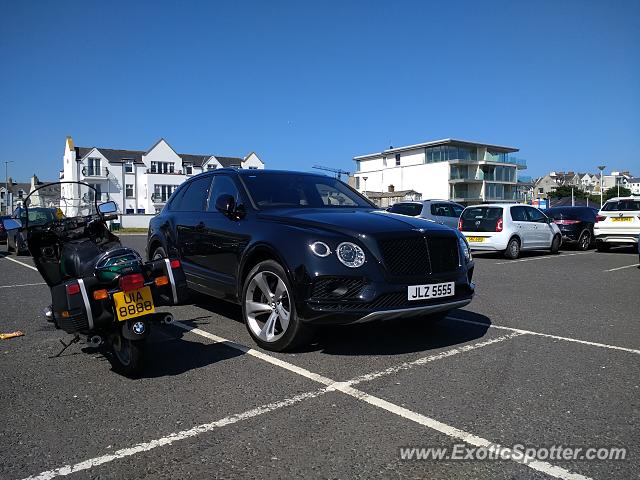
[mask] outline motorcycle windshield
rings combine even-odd
[[[111,245],[118,243],[118,239],[110,233],[98,203],[102,199],[100,194],[93,186],[80,182],[62,182],[44,185],[32,191],[13,216],[20,221],[25,244],[33,256],[34,262],[47,284],[52,285],[58,284],[66,279],[76,277],[80,272],[82,265],[87,266],[90,261]],[[113,204],[114,210],[118,208]]]

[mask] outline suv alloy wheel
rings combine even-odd
[[[297,316],[293,291],[283,268],[276,261],[268,260],[256,265],[245,278],[242,296],[242,307],[243,317],[248,331],[255,342],[263,348],[274,351],[284,351],[292,348],[307,341],[312,333],[312,328],[302,323]]]

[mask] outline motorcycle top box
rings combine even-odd
[[[172,314],[156,312],[156,307],[177,305],[187,299],[187,286],[180,260],[163,257],[146,263],[135,250],[122,246],[118,237],[108,230],[107,221],[117,218],[117,206],[115,202],[97,203],[99,196],[91,185],[80,182],[59,182],[61,191],[60,206],[40,204],[43,198],[36,194],[39,190],[56,184],[44,185],[33,191],[24,201],[24,207],[19,218],[5,221],[5,226],[26,232],[26,243],[38,270],[51,290],[52,303],[46,310],[47,317],[56,327],[76,336],[74,342],[83,334],[91,347],[104,348],[115,368],[129,375],[138,374],[142,365],[141,344],[149,334],[152,324],[169,323],[173,320]],[[40,215],[44,210],[52,210],[54,214]]]

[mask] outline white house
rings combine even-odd
[[[66,181],[82,181],[94,187],[101,201],[114,200],[123,216],[123,226],[147,226],[149,217],[160,211],[174,190],[188,178],[204,171],[226,167],[250,169],[264,169],[264,164],[254,151],[243,158],[212,155],[198,155],[178,153],[162,138],[146,151],[116,149],[97,147],[76,147],[71,137],[67,136],[60,179]],[[93,191],[78,191],[78,185],[62,185],[61,208],[70,207],[64,203],[78,198],[91,199]],[[142,215],[146,217],[130,218],[135,215]]]
[[[517,170],[526,168],[525,161],[511,156],[519,150],[515,148],[451,139],[445,139],[424,143],[387,149],[381,152],[353,157],[356,163],[355,188],[362,192],[387,192],[392,184],[396,191],[413,190],[421,194],[422,198],[450,199],[462,203],[518,201]]]
[[[640,195],[640,177],[634,177],[629,179],[627,186],[631,191],[632,195]]]

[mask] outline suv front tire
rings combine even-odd
[[[258,264],[250,271],[245,280],[242,292],[242,311],[245,324],[250,335],[259,346],[267,350],[276,351],[283,351],[290,350],[309,341],[313,334],[313,328],[301,322],[296,311],[293,291],[285,271],[280,264],[272,260],[267,260]]]

